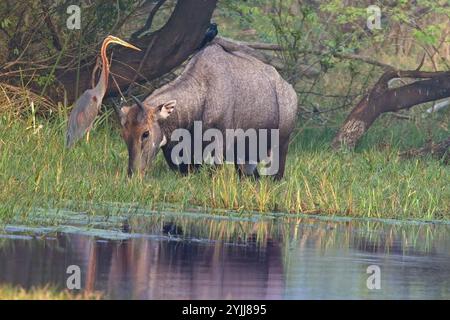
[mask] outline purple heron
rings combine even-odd
[[[118,44],[139,51],[140,49],[114,36],[107,36],[103,42],[101,49],[102,70],[99,81],[94,88],[86,90],[77,100],[73,109],[70,114],[66,138],[66,146],[69,148],[73,146],[84,134],[90,130],[95,119],[99,111],[100,107],[108,86],[109,70],[109,63],[106,54],[106,50],[109,44]]]

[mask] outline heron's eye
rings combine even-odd
[[[149,131],[145,131],[142,135],[142,140],[147,139],[149,136]]]

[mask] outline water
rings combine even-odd
[[[307,218],[250,220],[245,221],[199,216],[152,215],[130,217],[96,224],[91,219],[88,226],[78,223],[57,229],[8,226],[0,233],[0,286],[6,284],[28,288],[49,285],[61,290],[66,289],[67,269],[68,265],[78,265],[81,269],[82,290],[99,291],[108,299],[450,299],[450,226],[430,224],[395,224],[361,221],[333,222]],[[367,268],[372,265],[380,266],[381,289],[369,290],[367,286]]]

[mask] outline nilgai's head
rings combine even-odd
[[[176,104],[176,100],[171,100],[156,106],[145,105],[136,98],[132,97],[137,103],[130,107],[122,107],[119,111],[120,120],[122,127],[122,136],[127,146],[129,155],[128,170],[129,177],[135,173],[139,173],[143,174],[145,170],[151,163],[155,157],[160,147],[166,142],[166,138],[163,134],[160,121],[166,119],[172,112]]]

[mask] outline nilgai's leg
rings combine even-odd
[[[239,177],[246,176],[251,176],[256,179],[259,179],[260,177],[259,173],[257,169],[257,165],[256,164],[252,164],[246,163],[244,164],[235,164],[235,167],[238,173]]]
[[[174,163],[173,162],[171,157],[172,147],[166,145],[161,148],[163,152],[164,157],[170,169],[177,171],[179,171],[179,167]]]
[[[235,163],[235,169],[240,179],[242,177],[243,173],[240,167],[242,166],[242,165]]]
[[[274,175],[274,179],[276,180],[280,180],[283,178],[285,169],[286,159],[288,151],[289,141],[289,139],[288,138],[284,144],[280,146],[279,153],[279,161],[278,172]]]
[[[168,145],[166,145],[161,148],[166,161],[170,168],[171,169],[179,172],[183,174],[187,174],[192,173],[197,171],[201,168],[201,164],[183,164],[183,163],[178,165],[173,162],[171,156],[172,151],[173,147]]]
[[[254,165],[253,176],[257,181],[260,177],[260,175],[256,166],[257,165]]]
[[[260,177],[255,161],[259,161],[258,155],[250,155],[251,150],[249,145],[251,142],[246,139],[245,142],[245,147],[244,154],[239,154],[237,142],[238,141],[234,141],[234,155],[235,167],[240,178],[243,176],[247,176],[252,177],[255,179],[259,179]],[[259,144],[257,144],[256,151],[259,147]]]

